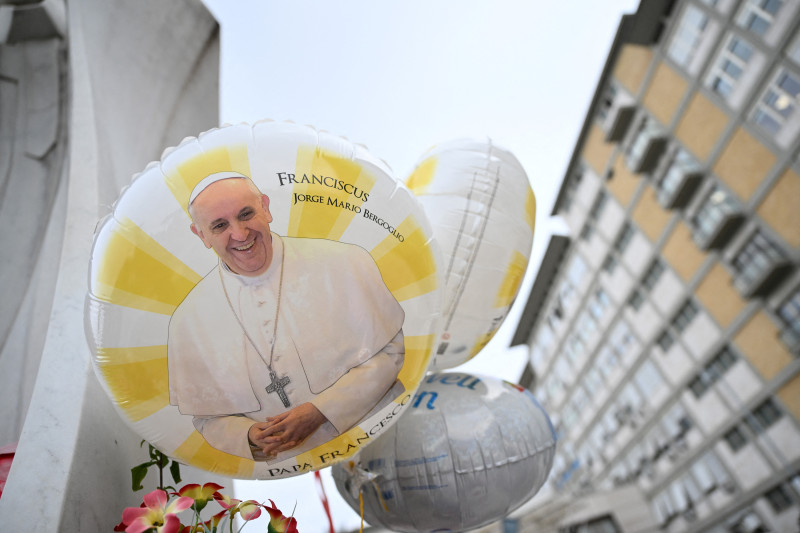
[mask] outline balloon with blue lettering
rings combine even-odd
[[[491,141],[457,140],[435,146],[424,155],[405,182],[421,202],[430,221],[444,256],[445,304],[432,370],[441,370],[456,366],[474,357],[492,338],[506,317],[517,294],[526,270],[532,247],[535,216],[535,197],[524,169],[515,156],[509,151],[496,145]]]
[[[387,165],[357,144],[313,128],[286,122],[265,121],[254,124],[227,125],[184,140],[135,176],[96,231],[90,270],[85,322],[96,374],[118,412],[142,438],[179,462],[235,478],[275,479],[316,470],[350,457],[395,422],[426,373],[432,357],[442,298],[439,251],[425,214],[415,197],[393,177]]]
[[[548,477],[554,458],[556,437],[549,417],[530,392],[523,388],[495,378],[464,373],[431,373],[423,382],[400,420],[349,461],[336,464],[332,470],[337,490],[357,513],[363,500],[363,516],[368,523],[394,531],[410,532],[444,530],[463,531],[483,526],[506,516],[536,494]]]

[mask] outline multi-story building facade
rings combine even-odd
[[[637,12],[622,21],[551,214],[565,219],[570,235],[552,237],[512,344],[529,344],[532,362],[523,379],[553,417],[559,436],[558,453],[547,489],[536,498],[534,510],[519,519],[518,529],[542,531],[797,531],[800,512],[800,98],[800,0],[642,0]]]

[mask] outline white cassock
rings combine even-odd
[[[358,246],[320,239],[283,238],[272,233],[273,258],[267,272],[257,277],[235,275],[222,263],[201,280],[174,312],[169,325],[168,353],[170,401],[183,414],[193,415],[195,427],[213,447],[234,455],[261,460],[266,458],[250,446],[247,437],[250,426],[309,401],[329,420],[299,446],[279,454],[274,460],[282,460],[320,445],[347,430],[400,395],[403,389],[397,377],[404,361],[403,310],[386,287],[370,254]],[[277,392],[268,393],[269,362],[279,378],[290,378],[284,389],[291,406],[285,407]]]

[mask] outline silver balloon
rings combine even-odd
[[[547,414],[529,391],[496,378],[451,372],[432,374],[425,378],[407,409],[395,425],[358,453],[352,461],[334,465],[332,473],[339,493],[357,513],[360,508],[359,497],[363,496],[365,520],[373,525],[404,532],[443,530],[462,531],[480,527],[504,517],[535,495],[546,480],[551,468],[555,451],[555,432]]]
[[[490,139],[480,140],[461,139],[438,144],[426,152],[406,182],[424,209],[443,252],[446,267],[443,271],[445,295],[441,327],[431,370],[440,371],[460,365],[478,354],[497,332],[514,302],[527,267],[532,248],[535,219],[535,197],[526,172],[513,153],[493,143]]]

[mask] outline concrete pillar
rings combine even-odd
[[[138,505],[142,496],[130,491],[130,468],[146,460],[146,449],[118,415],[94,375],[84,331],[84,303],[88,287],[88,269],[94,229],[133,174],[181,139],[218,125],[219,26],[199,0],[79,0],[0,1],[0,190],[3,261],[0,276],[3,293],[14,295],[0,302],[0,375],[11,377],[0,383],[0,415],[11,422],[0,434],[0,446],[18,439],[18,449],[0,505],[0,524],[7,531],[109,531],[120,519],[123,507]],[[187,470],[188,476],[212,477]],[[7,109],[18,109],[13,121]]]

